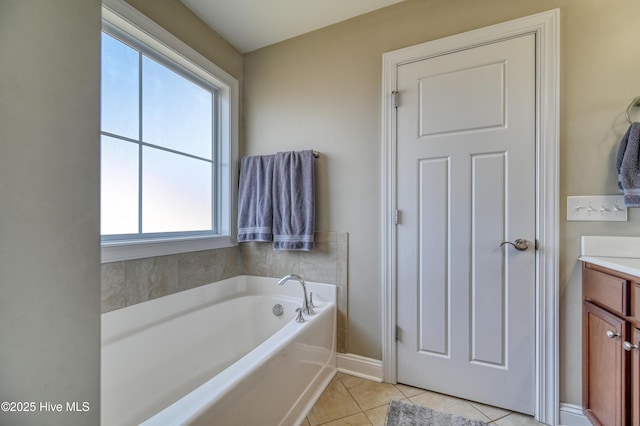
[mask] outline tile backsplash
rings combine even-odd
[[[348,240],[348,232],[315,232],[314,237],[314,249],[308,252],[288,251],[273,251],[271,243],[244,243],[240,245],[242,253],[243,273],[247,275],[252,275],[279,278],[291,273],[300,275],[307,281],[333,284],[337,285],[337,350],[341,353],[346,353],[347,330],[347,304]]]
[[[116,262],[102,264],[102,313],[110,311],[207,284],[219,281],[243,274],[242,269],[242,257],[240,248],[238,246],[229,248],[210,250]]]
[[[338,352],[346,353],[347,323],[347,279],[348,257],[348,234],[344,232],[316,232],[314,236],[315,246],[313,250],[308,252],[286,251],[273,251],[271,243],[243,243],[234,247],[102,264],[102,313],[110,311],[240,275],[252,275],[278,278],[291,273],[298,274],[308,281],[337,284],[338,304],[337,335]]]

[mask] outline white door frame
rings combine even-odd
[[[535,298],[536,314],[535,397],[534,408],[536,420],[551,425],[559,424],[559,349],[558,230],[559,211],[558,206],[559,160],[559,8],[545,12],[383,54],[383,87],[382,148],[383,174],[382,178],[383,208],[382,212],[383,250],[382,274],[383,280],[382,357],[384,382],[395,383],[397,379],[397,351],[395,338],[396,322],[396,258],[397,250],[396,225],[396,189],[397,129],[394,91],[396,87],[398,67],[404,64],[525,34],[536,34],[536,155],[536,237],[539,247],[536,262],[536,287]]]

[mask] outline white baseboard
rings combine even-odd
[[[353,354],[344,354],[338,353],[336,357],[337,361],[337,368],[339,372],[378,382],[382,382],[383,374],[382,362],[381,361]]]
[[[576,405],[564,403],[560,403],[560,426],[592,426],[591,422],[589,421],[587,417],[583,414],[582,407]]]

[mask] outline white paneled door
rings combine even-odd
[[[397,204],[399,211],[397,234],[397,366],[398,382],[530,414],[534,411],[535,324],[536,120],[536,88],[535,35],[531,34],[412,62],[398,67],[397,152]]]

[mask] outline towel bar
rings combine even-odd
[[[631,119],[630,114],[631,110],[635,107],[640,107],[640,96],[635,98],[634,98],[632,102],[629,105],[626,110],[626,117],[627,121],[631,124],[633,122]]]

